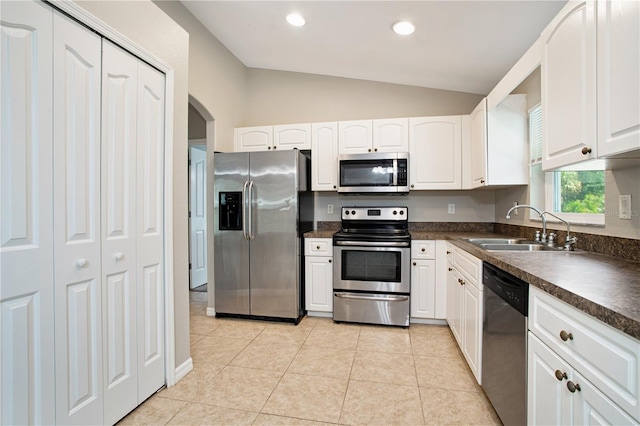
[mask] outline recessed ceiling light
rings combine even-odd
[[[394,32],[400,35],[408,35],[412,34],[415,30],[415,29],[414,25],[407,21],[400,21],[395,23],[392,28]]]
[[[287,22],[293,26],[299,27],[304,26],[306,22],[304,18],[300,15],[296,13],[292,13],[286,16],[286,18]]]

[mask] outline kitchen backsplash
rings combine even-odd
[[[485,232],[503,234],[511,236],[532,239],[536,230],[541,228],[497,223],[479,222],[409,222],[409,231],[452,232]],[[579,239],[576,245],[577,249],[608,255],[628,260],[640,262],[640,240],[576,232],[571,233]],[[337,221],[318,221],[316,230],[323,231],[339,231],[341,224]],[[560,230],[553,230],[558,235],[557,239],[559,243],[565,240],[567,232]]]

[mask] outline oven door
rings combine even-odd
[[[358,291],[388,293],[410,293],[410,247],[402,247],[392,243],[388,246],[381,246],[382,243],[372,242],[357,242],[341,241],[334,244],[334,275],[333,286],[334,290]]]

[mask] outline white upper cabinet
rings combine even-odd
[[[464,169],[470,169],[470,176],[465,180],[464,189],[488,186],[509,185],[526,185],[528,181],[528,138],[527,134],[528,126],[526,95],[508,95],[503,101],[490,110],[486,109],[487,102],[484,98],[470,115],[470,154],[467,158],[471,167],[465,165]]]
[[[373,152],[408,152],[409,148],[408,133],[408,118],[401,118],[397,119],[389,119],[373,120]]]
[[[596,9],[594,0],[569,2],[542,33],[542,87],[543,127],[543,170],[550,170],[597,157],[596,125]]]
[[[261,126],[237,128],[235,130],[235,152],[264,151],[282,149],[311,149],[311,124],[296,124],[294,125]]]
[[[311,126],[311,144],[312,154],[311,158],[312,164],[312,191],[337,191],[337,167],[338,145],[338,122],[329,122],[327,123],[313,123]]]
[[[356,154],[373,152],[372,144],[373,142],[373,127],[372,120],[357,120],[355,121],[342,121],[338,123],[339,135],[339,154]]]
[[[410,184],[411,190],[462,189],[461,157],[463,118],[459,116],[444,116],[442,117],[421,117],[409,119],[410,161]]]
[[[306,124],[284,125],[279,125],[273,126],[273,149],[295,149],[304,150],[311,149],[311,124]]]
[[[640,157],[640,1],[609,0],[598,2],[597,42],[598,137],[598,155],[602,157],[618,155]]]

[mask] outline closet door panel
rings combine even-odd
[[[2,208],[0,231],[0,346],[2,350],[0,361],[0,424],[52,424],[55,420],[55,408],[53,396],[55,389],[54,375],[53,231],[53,214],[51,186],[52,176],[52,120],[51,113],[52,91],[52,9],[41,2],[3,2],[0,12],[0,88],[1,99],[0,106],[0,204]]]
[[[101,199],[102,225],[101,229],[103,290],[102,294],[104,362],[103,367],[105,384],[104,411],[104,423],[111,424],[116,422],[137,406],[138,400],[137,390],[136,273],[136,219],[136,167],[137,59],[123,50],[107,41],[103,41],[102,92],[102,161]]]
[[[137,174],[137,262],[138,330],[138,398],[141,402],[165,384],[164,365],[165,360],[164,329],[164,272],[163,257],[164,227],[163,199],[164,153],[164,115],[165,79],[163,74],[142,62],[138,62],[138,151]]]
[[[54,247],[56,259],[54,268],[55,294],[56,415],[57,423],[72,424],[94,424],[103,422],[101,269],[100,242],[100,108],[101,42],[99,36],[61,14],[54,11],[53,29],[54,135]]]

